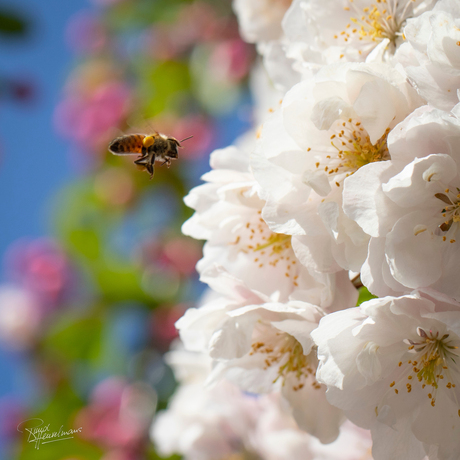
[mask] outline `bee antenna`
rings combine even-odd
[[[192,136],[190,136],[181,140],[180,143],[184,142],[186,140],[193,138],[193,134]]]

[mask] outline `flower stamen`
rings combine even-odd
[[[351,7],[344,7],[345,11],[352,11],[356,16],[350,17],[350,21],[356,26],[350,30],[350,23],[346,27],[342,32],[334,34],[334,38],[338,39],[340,37],[346,43],[355,38],[361,41],[375,44],[380,42],[385,39],[389,39],[391,44],[395,45],[396,40],[403,35],[402,32],[406,21],[413,13],[412,5],[417,0],[378,0],[369,6],[359,9],[352,0],[350,0]]]
[[[419,327],[417,330],[420,340],[407,339],[403,341],[408,345],[408,353],[417,355],[417,360],[409,359],[404,367],[402,367],[403,371],[401,378],[392,381],[389,385],[398,395],[397,386],[402,383],[403,378],[408,380],[405,384],[407,394],[412,391],[413,382],[420,384],[422,389],[429,388],[427,396],[430,401],[431,406],[435,408],[437,391],[441,384],[444,384],[447,389],[456,388],[452,378],[450,366],[457,367],[456,358],[458,358],[456,351],[458,347],[451,338],[449,334],[444,334],[441,338],[438,330],[435,334],[432,330],[427,331]],[[397,365],[401,368],[401,362]],[[442,381],[447,379],[447,383]]]
[[[343,174],[347,177],[363,166],[370,163],[389,160],[390,156],[387,144],[387,138],[391,128],[387,128],[379,140],[373,145],[368,134],[361,125],[361,122],[357,122],[350,118],[345,121],[338,121],[336,127],[332,129],[337,131],[330,137],[332,147],[337,151],[336,155],[326,155],[327,164],[317,162],[315,167],[324,169],[330,175],[334,175]]]
[[[281,379],[284,386],[288,377],[293,375],[298,383],[293,386],[294,392],[304,388],[306,378],[312,378],[312,386],[316,389],[322,388],[315,378],[317,365],[316,350],[312,350],[309,355],[305,355],[301,344],[292,336],[286,333],[277,333],[276,338],[269,343],[258,341],[253,343],[251,346],[250,356],[256,353],[266,354],[265,362],[265,370],[274,365],[278,366],[278,374],[273,383]]]

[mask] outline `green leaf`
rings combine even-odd
[[[182,458],[183,457],[177,454],[176,454],[166,457],[161,456],[153,450],[149,450],[151,451],[147,452],[147,460],[181,460]]]
[[[94,230],[90,229],[78,228],[70,229],[67,235],[67,240],[71,247],[75,251],[86,258],[90,260],[96,260],[100,257],[101,253],[101,245],[100,240],[98,236]]]
[[[141,79],[140,100],[144,101],[143,114],[144,118],[152,118],[157,115],[166,110],[170,110],[174,105],[174,100],[182,93],[190,88],[190,77],[188,65],[184,62],[170,61],[166,61],[156,65],[146,65],[143,60],[139,69]]]
[[[100,354],[101,339],[103,324],[103,319],[101,315],[96,312],[89,316],[79,316],[74,312],[65,312],[56,323],[52,325],[48,333],[43,342],[44,350],[50,352],[64,360],[76,361],[87,360],[93,361],[97,360]]]
[[[141,280],[142,274],[140,270],[136,268],[128,262],[116,262],[112,260],[98,265],[94,270],[95,281],[102,292],[105,298],[108,302],[137,301],[145,303],[152,303],[151,299],[144,291],[141,286]]]
[[[362,286],[359,290],[359,295],[357,303],[357,306],[361,305],[364,302],[378,297],[373,295],[372,295],[365,286]]]

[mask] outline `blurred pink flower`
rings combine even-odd
[[[1,88],[2,96],[6,96],[11,98],[16,101],[23,103],[31,103],[36,100],[37,92],[37,84],[33,76],[27,76],[21,75],[19,78],[18,76],[12,77],[3,77],[1,84]]]
[[[40,324],[43,313],[36,298],[29,292],[16,286],[8,285],[2,285],[0,288],[0,341],[5,345],[14,349],[24,349],[30,347],[34,342],[40,330]]]
[[[147,54],[151,56],[153,59],[161,61],[172,60],[187,50],[193,44],[195,37],[191,37],[183,30],[179,30],[179,34],[175,34],[176,30],[176,26],[172,31],[172,25],[158,24],[146,32],[144,40],[145,42],[144,46]]]
[[[175,326],[175,324],[185,312],[190,305],[183,304],[179,304],[174,306],[162,306],[155,309],[152,315],[151,328],[152,336],[157,347],[162,351],[166,351],[173,340],[178,337],[178,332]]]
[[[145,47],[147,51],[154,59],[161,60],[165,60],[174,59],[183,54],[189,51],[198,43],[238,37],[238,29],[235,19],[231,17],[220,15],[217,9],[211,4],[201,1],[195,1],[191,3],[183,5],[174,23],[158,23],[147,33],[146,38]]]
[[[97,5],[108,6],[110,6],[119,3],[125,2],[128,0],[92,0],[93,3]]]
[[[247,76],[253,59],[253,48],[238,38],[237,39],[227,40],[220,43],[215,46],[209,60],[208,66],[211,73],[216,81],[226,81],[234,83],[239,81]]]
[[[142,253],[143,264],[147,266],[153,265],[164,270],[169,270],[184,276],[188,276],[194,273],[196,264],[202,255],[201,246],[198,242],[188,237],[183,236],[179,236],[169,239],[155,239],[150,241],[143,245]]]
[[[28,418],[26,410],[19,400],[9,395],[7,395],[0,398],[0,440],[9,440],[19,436],[19,432],[16,430],[19,423]]]
[[[201,1],[195,1],[183,7],[178,16],[177,23],[177,29],[187,30],[189,36],[194,36],[194,43],[218,39],[222,37],[226,37],[229,31],[228,23],[232,22],[235,27],[236,37],[238,33],[235,20],[231,17],[223,16],[219,14],[218,9],[211,4]]]
[[[112,134],[111,130],[120,124],[128,112],[131,99],[131,91],[125,83],[114,81],[109,81],[96,86],[96,88],[85,93],[71,91],[69,95],[59,103],[55,111],[54,118],[56,129],[62,135],[71,139],[81,146],[91,151],[98,150],[109,141]]]
[[[145,440],[156,405],[156,396],[154,390],[142,383],[129,384],[121,378],[111,377],[98,384],[94,389],[91,396],[89,405],[78,413],[76,419],[76,424],[83,427],[81,434],[83,438],[93,441],[107,449],[134,449]]]
[[[6,255],[6,268],[7,276],[14,282],[18,284],[35,296],[36,300],[40,302],[43,312],[52,310],[63,300],[70,290],[72,282],[72,271],[70,267],[70,263],[62,249],[53,241],[49,239],[39,239],[31,241],[19,240],[12,244]]]
[[[124,449],[115,449],[117,450],[112,450],[104,454],[101,458],[101,460],[139,460],[139,455],[135,452],[137,451],[132,451]]]
[[[179,119],[173,130],[175,138],[181,140],[192,135],[194,136],[183,143],[183,157],[192,159],[202,157],[209,154],[209,150],[214,139],[213,129],[211,123],[204,117],[192,115]]]
[[[196,272],[195,268],[196,264],[202,255],[201,245],[191,238],[185,237],[177,237],[168,241],[165,245],[163,255],[164,259],[171,263],[178,272],[186,276],[190,275]]]
[[[69,45],[74,51],[84,53],[95,53],[102,50],[107,44],[108,40],[105,29],[102,24],[95,15],[88,11],[80,11],[71,18],[67,26],[66,33],[66,38]]]
[[[102,455],[101,460],[139,460],[139,454],[136,450],[126,449],[116,449],[110,450]],[[64,457],[59,460],[83,460],[83,457]]]

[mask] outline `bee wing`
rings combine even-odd
[[[124,131],[128,134],[132,134],[138,132],[154,133],[158,133],[158,131],[154,129],[151,123],[155,121],[152,119],[148,119],[143,116],[136,114],[137,115],[132,115],[127,118],[126,123],[128,127],[128,131]]]
[[[141,153],[137,152],[117,152],[109,148],[109,151],[113,154],[118,156],[133,155],[138,155]]]

